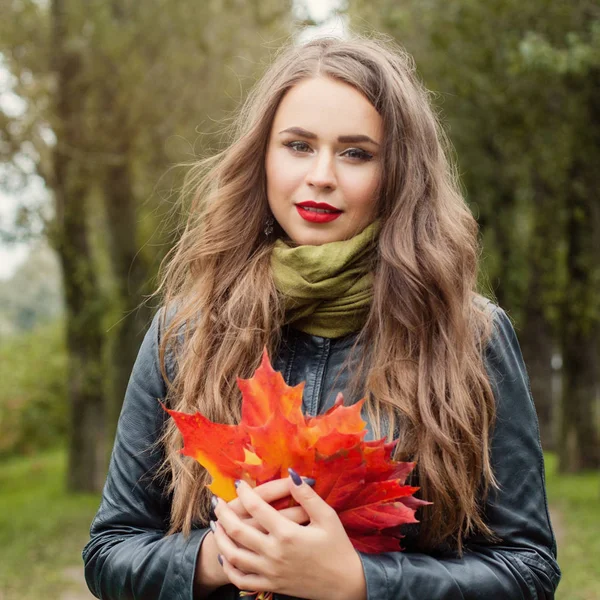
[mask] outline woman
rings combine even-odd
[[[252,92],[238,116],[232,144],[219,155],[200,164],[189,179],[195,193],[187,226],[169,261],[162,283],[166,305],[156,316],[142,346],[126,394],[103,498],[84,552],[87,582],[96,596],[106,599],[236,598],[243,588],[314,599],[422,600],[552,598],[560,577],[546,502],[542,452],[527,375],[513,327],[502,309],[474,292],[477,270],[477,225],[460,194],[455,172],[448,162],[445,139],[409,56],[390,44],[357,38],[350,41],[323,39],[283,51]],[[199,464],[180,455],[181,439],[157,399],[182,412],[200,411],[214,421],[234,423],[240,419],[240,396],[234,378],[252,376],[265,345],[290,386],[306,380],[302,410],[313,415],[328,410],[340,390],[349,404],[367,395],[364,411],[371,439],[399,439],[395,459],[418,461],[413,481],[430,505],[419,511],[420,524],[407,527],[402,551],[367,555],[354,550],[335,512],[297,474],[253,488],[241,482],[236,500],[210,502],[209,476]],[[269,503],[290,493],[300,505],[277,512]]]

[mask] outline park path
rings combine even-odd
[[[63,572],[63,575],[67,583],[67,588],[61,595],[60,600],[95,600],[95,598],[89,591],[84,576],[83,569],[83,565],[79,566],[66,568]]]
[[[550,506],[549,509],[551,522],[558,547],[561,543],[565,537],[565,528],[564,521],[562,513],[558,508],[554,506]]]

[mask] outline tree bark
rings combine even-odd
[[[567,203],[569,214],[567,229],[568,251],[567,266],[569,283],[562,316],[562,334],[564,381],[560,414],[559,467],[560,472],[576,472],[600,468],[600,450],[595,408],[598,387],[600,324],[597,314],[597,290],[592,289],[590,278],[600,266],[599,253],[600,217],[594,188],[585,184],[590,181],[582,164],[576,161],[571,171],[571,193]]]
[[[559,471],[571,473],[600,468],[600,454],[595,407],[597,395],[597,381],[598,359],[597,350],[600,327],[596,326],[588,335],[582,332],[573,332],[565,336],[564,347],[565,356],[563,394],[561,408],[561,424],[559,440]]]
[[[143,303],[145,289],[149,278],[148,269],[139,252],[137,225],[137,204],[129,168],[127,148],[121,148],[120,153],[122,161],[107,168],[104,175],[104,200],[106,208],[109,242],[108,246],[118,295],[117,302],[121,316],[110,342],[112,350],[110,354],[112,377],[112,386],[109,413],[109,427],[111,432],[115,427],[133,365],[150,319],[150,308]]]
[[[496,180],[497,190],[497,197],[495,201],[497,208],[493,217],[489,219],[488,226],[493,232],[499,262],[496,278],[491,282],[496,301],[502,307],[508,309],[515,309],[513,282],[512,274],[514,269],[513,260],[513,242],[512,237],[514,226],[513,222],[514,216],[515,192],[503,177]],[[504,156],[493,140],[487,139],[484,143],[486,152],[498,166],[499,173],[507,163]]]
[[[107,245],[116,295],[113,299],[115,304],[117,319],[110,331],[108,340],[111,382],[108,406],[108,434],[114,432],[132,369],[151,315],[150,310],[143,302],[148,283],[148,268],[140,251],[138,228],[138,205],[134,181],[132,140],[137,138],[143,125],[139,122],[132,122],[129,107],[125,105],[117,80],[105,79],[100,85],[99,93],[104,111],[108,115],[104,139],[107,151],[114,159],[102,169],[102,195],[106,213]],[[123,30],[132,25],[128,20],[135,17],[123,9],[122,3],[114,0],[109,3],[113,28],[119,35],[123,35]],[[116,71],[120,65],[113,65]]]
[[[524,317],[524,325],[519,333],[519,337],[530,380],[531,390],[537,413],[539,423],[541,440],[544,450],[555,450],[555,412],[552,385],[553,372],[552,368],[553,340],[552,329],[543,313],[541,303],[538,302],[539,295],[534,294],[535,283],[525,306]]]
[[[102,353],[104,336],[102,330],[102,302],[88,239],[86,201],[90,186],[89,175],[81,151],[82,109],[84,92],[79,84],[82,62],[76,50],[68,50],[68,33],[65,0],[53,0],[51,10],[53,38],[53,64],[57,79],[56,94],[56,121],[54,128],[57,138],[53,161],[54,194],[56,206],[56,229],[53,240],[61,261],[65,294],[68,361],[68,398],[70,410],[70,434],[68,452],[67,486],[70,491],[99,492],[102,488],[106,471],[105,432],[105,406],[102,384]]]
[[[546,289],[555,272],[555,251],[558,227],[557,217],[558,211],[548,211],[547,207],[552,205],[555,195],[542,180],[538,172],[533,171],[533,204],[535,219],[529,243],[529,283],[525,300],[523,320],[524,324],[519,336],[530,379],[532,393],[538,417],[543,450],[556,450],[556,406],[558,399],[554,392],[552,359],[555,345],[555,332],[544,311]]]

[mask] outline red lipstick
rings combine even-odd
[[[309,200],[296,204],[296,207],[299,214],[304,220],[315,223],[323,223],[330,222],[338,218],[342,213],[342,211],[326,203],[311,201],[313,200]]]

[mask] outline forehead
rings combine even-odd
[[[275,133],[292,126],[302,127],[323,137],[343,135],[347,133],[368,135],[377,140],[381,135],[382,118],[365,96],[349,84],[326,77],[317,77],[299,82],[285,94],[276,112],[272,128]]]

